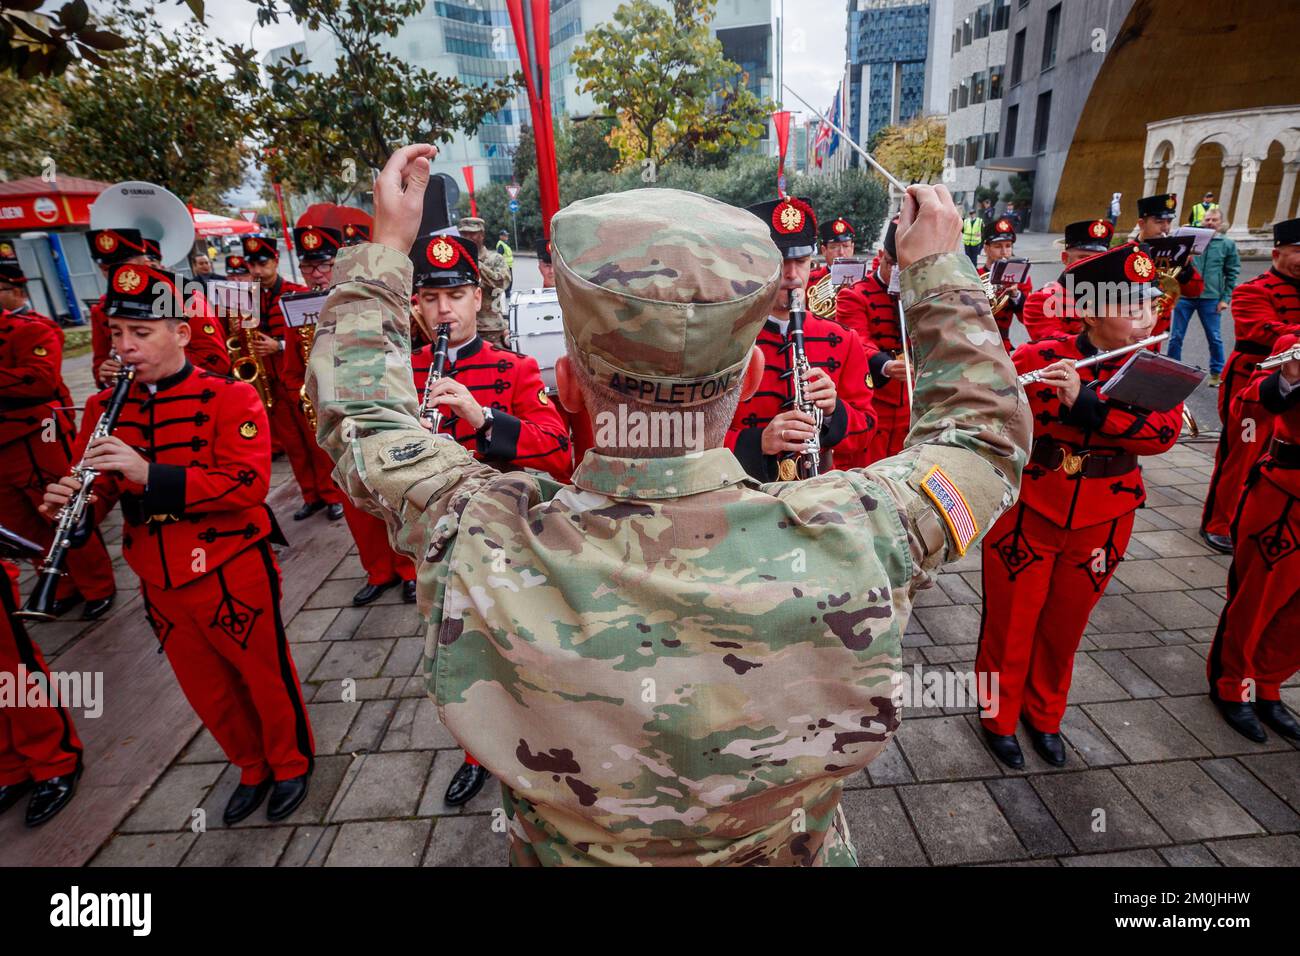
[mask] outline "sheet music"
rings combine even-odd
[[[861,281],[864,277],[868,263],[865,259],[857,258],[838,258],[830,270],[831,284],[836,287]]]
[[[1201,255],[1208,246],[1216,233],[1216,230],[1200,227],[1182,226],[1172,232],[1170,236],[1177,237],[1191,236],[1194,241],[1191,255]]]
[[[260,302],[256,285],[228,280],[214,280],[208,284],[207,299],[220,316],[242,315],[258,317]]]
[[[319,292],[294,293],[281,296],[280,303],[286,326],[296,328],[317,324],[320,312],[328,296],[327,290]]]

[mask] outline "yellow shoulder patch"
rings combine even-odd
[[[216,333],[215,325],[209,324],[205,324],[203,327],[203,331],[207,334],[211,335]]]
[[[538,391],[538,399],[541,404],[545,405],[549,404],[548,396],[545,387],[544,387]]]
[[[36,346],[33,350],[33,354],[39,357],[43,357],[47,355],[48,351],[45,347],[41,346]]]
[[[242,437],[246,439],[251,439],[256,437],[258,433],[258,428],[255,422],[250,420],[243,423],[239,428],[239,432]]]

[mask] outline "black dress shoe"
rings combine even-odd
[[[327,505],[327,519],[330,521],[336,521],[341,520],[344,516],[344,506],[340,503],[335,503]]]
[[[417,590],[416,581],[412,580],[403,581],[403,599],[404,603],[413,604],[417,602]]]
[[[1012,769],[1022,769],[1024,765],[1023,754],[1015,735],[998,735],[981,726],[988,745],[993,752],[1004,764]]]
[[[309,773],[274,783],[267,813],[268,821],[277,822],[286,818],[293,813],[307,796]]]
[[[1243,736],[1255,742],[1262,743],[1267,741],[1267,735],[1261,725],[1255,708],[1251,703],[1226,701],[1214,698],[1214,702],[1227,723],[1235,730]]]
[[[83,596],[79,593],[75,593],[63,599],[56,599],[51,606],[51,613],[56,617],[60,617],[83,601]]]
[[[353,606],[364,606],[373,602],[389,589],[398,583],[399,579],[395,578],[391,581],[377,585],[368,583],[356,592],[352,600]]]
[[[36,827],[53,818],[70,802],[75,792],[77,782],[81,773],[80,769],[70,773],[36,782],[34,790],[27,808],[25,822],[27,827]]]
[[[256,785],[241,784],[237,786],[229,799],[223,814],[223,820],[226,825],[232,825],[249,816],[265,799],[272,787],[273,780],[269,777]]]
[[[82,615],[82,620],[97,620],[105,615],[113,606],[115,602],[115,593],[103,598],[86,602]]]
[[[1027,721],[1023,722],[1035,751],[1047,762],[1053,766],[1060,767],[1065,765],[1067,758],[1065,746],[1059,733],[1041,732],[1031,726]]]
[[[34,783],[31,779],[14,784],[0,785],[0,814],[12,807],[34,788]]]
[[[1205,542],[1212,548],[1220,553],[1231,554],[1234,552],[1234,546],[1232,540],[1229,536],[1209,533],[1203,530],[1199,534]]]
[[[481,790],[488,777],[488,773],[485,768],[480,765],[463,762],[451,780],[445,794],[445,803],[450,806],[458,806],[468,802]]]
[[[321,510],[327,507],[324,501],[307,502],[292,514],[293,520],[298,521],[304,520]]]
[[[1255,710],[1260,720],[1282,736],[1293,741],[1300,741],[1300,724],[1293,713],[1279,700],[1256,700],[1255,705]]]

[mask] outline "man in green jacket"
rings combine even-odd
[[[1182,346],[1193,312],[1199,315],[1209,345],[1210,359],[1210,377],[1207,384],[1213,388],[1218,388],[1225,358],[1220,328],[1220,315],[1228,306],[1240,272],[1240,259],[1234,241],[1221,234],[1222,210],[1216,206],[1204,215],[1203,228],[1215,229],[1216,234],[1204,252],[1193,263],[1204,279],[1204,288],[1200,297],[1181,297],[1175,307],[1167,355],[1177,360],[1181,359]]]

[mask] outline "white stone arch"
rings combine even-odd
[[[1244,238],[1248,236],[1248,219],[1254,194],[1255,174],[1275,140],[1283,145],[1283,175],[1274,219],[1283,217],[1289,208],[1300,172],[1300,104],[1228,111],[1176,117],[1148,124],[1144,163],[1146,194],[1153,192],[1161,170],[1168,164],[1169,176],[1167,191],[1178,194],[1181,208],[1191,167],[1201,146],[1212,141],[1223,150],[1223,183],[1217,192],[1230,224],[1229,236]]]

